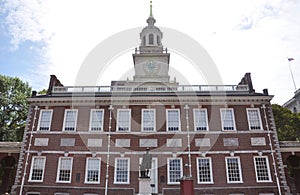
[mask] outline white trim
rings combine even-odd
[[[253,156],[253,160],[255,169],[256,182],[259,183],[263,183],[272,182],[272,179],[270,169],[269,160],[267,156]],[[266,162],[267,167],[268,175],[269,180],[265,180],[261,181],[258,180],[257,170],[256,161],[257,158],[263,158],[267,161]]]
[[[39,113],[39,118],[38,122],[37,131],[50,131],[52,122],[53,110],[54,109],[41,109]],[[50,117],[49,121],[50,119],[49,129],[47,130],[40,130],[40,126],[42,117],[42,113],[46,111],[50,111],[51,112]]]
[[[213,177],[212,162],[212,158],[210,157],[200,157],[196,158],[196,160],[197,168],[196,166],[197,170],[197,183],[200,184],[213,184],[214,182]],[[209,161],[210,171],[210,175],[211,181],[209,182],[202,182],[200,181],[199,172],[199,162],[198,160],[200,159],[208,159]]]
[[[62,131],[65,132],[76,132],[77,126],[78,111],[78,109],[65,109],[64,116],[63,127]],[[68,111],[75,111],[76,112],[75,123],[74,130],[65,130],[65,127],[66,123],[65,125],[66,121],[66,115]]]
[[[105,112],[104,109],[91,109],[90,112],[90,116],[89,127],[89,131],[92,132],[99,132],[103,131],[104,120],[104,116]],[[92,130],[92,122],[93,112],[97,112],[100,111],[102,112],[102,117],[101,121],[102,123],[101,130]]]
[[[28,182],[43,182],[45,170],[46,158],[46,156],[32,156],[31,165],[29,177]],[[44,160],[43,162],[43,166],[42,179],[40,180],[32,180],[31,177],[32,179],[33,167],[34,163],[33,163],[35,159],[36,159],[39,158]]]
[[[243,183],[243,179],[241,165],[240,157],[225,157],[226,169],[227,184],[228,183]],[[238,169],[240,176],[240,181],[229,181],[228,167],[228,163],[227,159],[237,159],[238,161],[237,160],[238,164],[238,167],[239,171]]]
[[[130,184],[130,158],[115,158],[115,162],[114,173],[114,184]],[[127,182],[120,182],[116,181],[117,177],[117,161],[120,160],[127,160]]]
[[[167,158],[167,184],[170,185],[175,185],[173,184],[177,185],[181,183],[179,181],[177,182],[171,182],[170,179],[170,170],[169,172],[170,168],[170,160],[176,160],[176,159],[180,160],[180,177],[181,179],[183,175],[183,171],[182,158]]]
[[[264,130],[262,124],[262,122],[259,108],[246,108],[247,115],[247,119],[249,130],[253,131],[256,130]],[[247,112],[251,110],[256,110],[258,114],[259,120],[260,129],[254,129],[252,130],[250,125],[249,112]]]
[[[194,127],[194,131],[199,132],[204,132],[209,131],[208,119],[208,115],[207,110],[206,108],[200,108],[202,109],[198,108],[194,108],[193,111]],[[205,113],[206,126],[206,130],[197,130],[196,119],[196,111],[204,111]]]
[[[236,128],[235,116],[234,111],[234,110],[233,108],[220,108],[221,123],[222,125],[222,131],[229,132],[238,130]],[[222,111],[231,111],[233,120],[232,123],[233,121],[233,130],[224,130],[224,121]]]
[[[95,157],[97,158],[93,157],[87,157],[86,160],[85,174],[85,178],[84,183],[87,184],[100,184],[100,180],[101,176],[100,177],[101,172],[100,174],[101,170],[101,158]],[[87,181],[88,171],[88,161],[91,159],[95,160],[99,160],[99,164],[98,175],[98,181],[96,182],[92,181],[91,183],[91,181]]]
[[[117,115],[116,128],[116,132],[130,132],[131,130],[131,109],[117,109]],[[129,114],[128,119],[129,117],[128,126],[128,130],[124,131],[120,131],[119,128],[119,115],[120,111],[128,111],[128,116]]]
[[[167,131],[172,132],[176,132],[181,131],[181,120],[180,109],[173,108],[175,109],[166,109],[166,131],[169,132]],[[178,130],[169,130],[169,117],[168,115],[169,111],[177,111],[178,113]]]
[[[72,171],[73,161],[73,157],[59,157],[58,162],[57,173],[56,182],[59,183],[71,183],[72,177]],[[63,159],[71,159],[71,163],[70,168],[71,166],[70,171],[70,177],[69,181],[59,181],[60,167],[62,158]]]
[[[156,109],[142,109],[142,114],[141,121],[142,119],[141,124],[141,131],[144,132],[156,132]],[[153,111],[154,116],[153,125],[153,130],[144,130],[144,111]]]

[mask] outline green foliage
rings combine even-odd
[[[282,141],[299,141],[300,139],[300,114],[293,113],[293,112],[288,109],[276,104],[273,104],[272,107],[273,112],[276,126],[279,140]]]
[[[25,83],[18,78],[16,78],[0,75],[0,141],[21,141],[25,127],[26,123],[28,108],[27,98],[31,95],[31,89],[27,83]]]

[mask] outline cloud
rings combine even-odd
[[[45,10],[45,8],[42,0],[3,0],[1,4],[2,9],[0,10],[4,16],[4,24],[6,27],[7,32],[11,38],[10,42],[13,50],[18,49],[19,45],[26,41],[39,42],[45,42],[49,39],[49,35],[45,32],[44,27],[41,23]]]

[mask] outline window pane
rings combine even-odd
[[[39,130],[50,130],[51,120],[52,114],[52,110],[41,110],[40,117]]]
[[[98,159],[94,159],[88,158],[87,161],[86,179],[87,182],[99,182],[100,174],[99,172],[100,168],[100,160]]]
[[[142,124],[143,126],[143,131],[154,131],[155,129],[155,112],[154,110],[146,109],[148,110],[144,109],[146,110],[142,110],[143,114],[142,118],[143,118]]]
[[[101,131],[103,127],[103,111],[101,110],[92,110],[91,115],[91,128],[89,128],[93,131]]]
[[[212,182],[211,167],[211,162],[210,158],[199,158],[198,161],[198,182],[201,183],[207,183]]]
[[[74,131],[76,126],[77,115],[77,111],[75,110],[68,110],[64,113],[66,114],[65,119],[64,130],[67,131]]]
[[[233,110],[229,109],[222,109],[221,112],[221,116],[223,128],[223,130],[235,130],[235,129],[234,119]]]
[[[118,126],[117,130],[120,131],[129,131],[130,129],[130,110],[126,109],[122,110],[124,109],[119,109],[118,112]]]
[[[240,162],[238,158],[227,158],[226,160],[227,170],[227,174],[228,182],[241,182],[241,175],[240,168],[240,164],[239,164]]]
[[[171,110],[167,110],[168,117],[167,115],[168,120],[167,123],[168,131],[179,131],[180,123],[180,119],[179,110],[175,109]]]
[[[266,157],[255,157],[255,158],[256,175],[257,181],[270,181],[270,172],[268,164],[268,161]]]
[[[71,180],[72,158],[62,158],[58,159],[60,160],[59,172],[57,173],[59,174],[58,177],[58,181],[69,181]]]
[[[128,159],[116,159],[115,176],[115,182],[118,183],[128,183],[129,181],[129,164]]]
[[[194,115],[195,129],[198,131],[204,130],[208,130],[207,125],[207,114],[206,110],[202,109],[195,109],[194,111]]]
[[[32,162],[31,175],[30,180],[35,181],[41,181],[43,180],[43,176],[45,164],[45,157],[34,157],[32,158]]]
[[[169,159],[169,167],[168,165],[169,169],[168,171],[169,175],[169,182],[171,183],[175,183],[179,182],[179,180],[181,177],[181,159]]]
[[[248,116],[248,120],[251,131],[252,130],[262,129],[261,126],[261,122],[259,112],[259,110],[255,109],[249,109],[247,110]]]

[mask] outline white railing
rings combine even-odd
[[[53,87],[52,93],[97,93],[120,92],[245,92],[249,91],[248,85],[181,85],[177,86],[61,86],[57,86]]]

